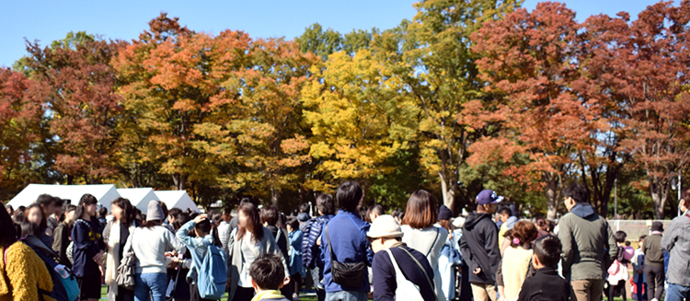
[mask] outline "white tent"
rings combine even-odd
[[[168,209],[177,208],[182,209],[183,211],[189,208],[194,211],[199,212],[199,210],[197,206],[185,190],[169,190],[167,191],[153,191],[159,200],[164,202]]]
[[[114,185],[110,184],[86,185],[65,185],[43,184],[30,184],[12,199],[8,204],[16,208],[20,206],[27,206],[35,202],[40,194],[47,194],[65,199],[71,200],[71,204],[77,205],[83,195],[88,193],[93,195],[101,205],[109,209],[111,201],[119,197],[119,195]]]
[[[130,188],[128,189],[116,189],[120,196],[129,200],[133,206],[139,209],[143,212],[146,212],[148,204],[151,200],[160,200],[155,194],[153,188]]]

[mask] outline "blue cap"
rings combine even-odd
[[[478,205],[483,205],[495,203],[500,203],[505,198],[502,196],[497,196],[497,194],[492,190],[483,190],[477,195],[476,200]]]

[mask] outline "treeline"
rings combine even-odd
[[[27,41],[28,54],[9,69],[0,69],[0,199],[10,199],[30,182],[70,184],[113,183],[122,187],[152,187],[160,189],[185,189],[203,206],[222,199],[229,208],[245,195],[290,210],[349,179],[360,181],[367,191],[364,203],[403,208],[410,193],[422,187],[433,192],[457,213],[469,205],[480,190],[488,187],[504,195],[522,211],[554,218],[563,210],[559,189],[573,181],[587,185],[592,203],[601,215],[612,216],[614,186],[619,198],[618,212],[628,218],[661,218],[676,211],[677,200],[672,189],[680,172],[688,173],[690,134],[690,2],[652,4],[632,21],[628,14],[590,16],[583,23],[575,20],[575,12],[558,3],[541,3],[531,12],[519,7],[520,1],[420,1],[416,16],[391,29],[339,33],[314,24],[295,40],[253,38],[243,31],[226,30],[216,35],[193,31],[163,13],[149,23],[149,28],[133,41],[108,41],[81,31],[45,47]]]

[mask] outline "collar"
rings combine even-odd
[[[541,274],[554,275],[558,275],[557,271],[553,268],[549,267],[544,267],[544,268],[538,270],[535,272]]]
[[[347,215],[355,217],[360,218],[359,214],[355,214],[355,213],[344,210],[339,210],[337,214],[336,215],[338,216],[343,215]]]
[[[651,235],[663,235],[663,232],[659,231],[652,231]]]
[[[256,301],[264,299],[283,299],[285,298],[281,293],[279,290],[264,290],[259,292],[258,292],[251,301]]]

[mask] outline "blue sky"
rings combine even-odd
[[[107,39],[135,39],[143,30],[148,28],[147,22],[164,10],[170,16],[178,16],[182,24],[193,30],[216,34],[226,29],[243,30],[253,37],[284,37],[291,39],[301,34],[305,28],[316,22],[344,33],[357,29],[369,29],[373,27],[384,29],[396,26],[403,19],[410,19],[416,14],[412,4],[419,0],[350,0],[346,1],[312,0],[264,0],[242,1],[233,0],[213,1],[146,0],[142,1],[123,0],[115,1],[81,1],[67,0],[11,1],[3,2],[0,11],[0,66],[9,66],[26,53],[24,39],[39,40],[42,46],[54,40],[64,38],[69,31],[85,31],[89,33],[98,34]],[[634,17],[647,6],[657,2],[652,0],[565,0],[566,5],[577,12],[579,20],[585,20],[589,15],[603,13],[614,15],[620,11],[627,11]],[[537,0],[526,0],[523,6],[529,9],[536,7]]]

